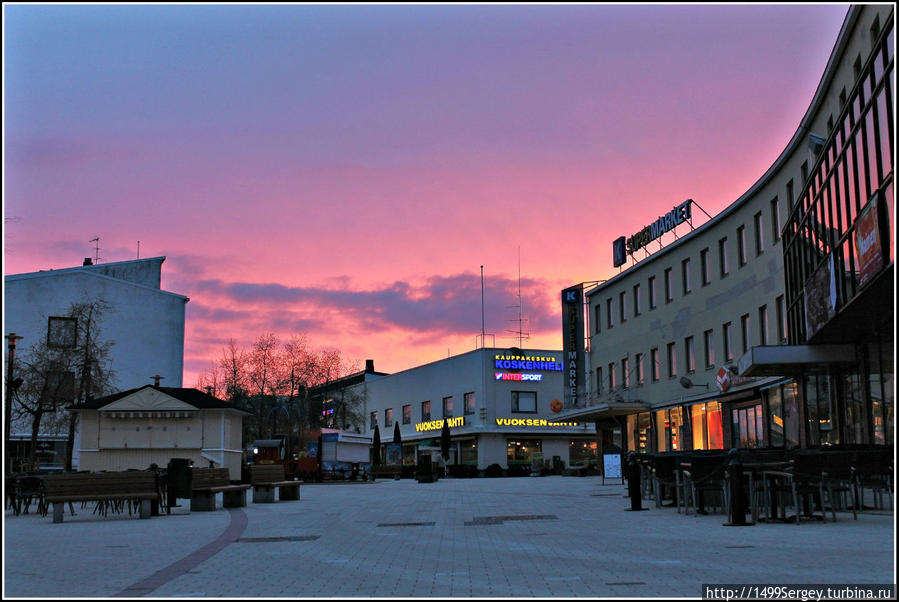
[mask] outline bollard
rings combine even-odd
[[[640,474],[640,466],[634,451],[629,451],[628,454],[627,466],[628,470],[628,491],[631,502],[631,507],[624,510],[628,511],[645,511],[649,508],[642,508]]]
[[[729,522],[723,524],[725,526],[750,526],[755,524],[746,522],[746,505],[745,494],[743,486],[743,473],[742,462],[737,449],[731,449],[728,453],[727,475],[728,485],[728,495],[729,499],[728,510]]]

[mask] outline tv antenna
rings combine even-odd
[[[94,263],[96,264],[98,263],[100,258],[99,255],[99,249],[100,251],[99,242],[100,238],[98,236],[88,241],[94,243],[95,243],[95,250]]]
[[[517,305],[513,306],[507,306],[507,308],[518,308],[518,318],[506,321],[518,322],[518,331],[506,330],[506,332],[517,333],[517,337],[519,342],[519,348],[523,347],[523,342],[529,339],[529,333],[525,332],[524,327],[524,323],[527,322],[527,318],[523,317],[523,313],[521,293],[521,272],[520,249],[520,244],[518,247],[518,278]],[[507,337],[511,339],[515,337]]]

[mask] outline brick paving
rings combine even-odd
[[[623,485],[602,484],[601,478],[552,476],[536,478],[450,479],[420,484],[413,480],[385,480],[372,483],[306,484],[301,487],[301,500],[249,505],[240,509],[189,513],[187,499],[171,515],[142,520],[125,515],[93,516],[88,508],[56,525],[49,516],[4,514],[4,598],[106,597],[189,598],[221,597],[266,598],[375,597],[379,598],[518,597],[700,597],[702,583],[797,584],[895,583],[895,513],[866,511],[855,522],[850,513],[837,513],[838,522],[762,523],[745,527],[725,527],[725,515],[689,516],[644,501],[646,512],[625,512],[629,505]]]

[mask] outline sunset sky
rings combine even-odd
[[[392,372],[471,350],[481,327],[481,264],[485,273],[486,329],[501,347],[516,344],[519,250],[522,304],[531,348],[561,348],[561,288],[612,276],[612,239],[633,233],[689,197],[714,216],[748,189],[784,150],[813,96],[849,5],[834,5],[30,5],[4,5],[4,273],[11,274],[81,265],[99,235],[101,262],[121,261],[141,257],[165,256],[162,288],[187,296],[184,386],[193,386],[231,337],[246,347],[261,333],[306,334],[313,347],[336,347],[352,360],[374,359],[376,370]]]

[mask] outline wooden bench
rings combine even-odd
[[[244,484],[230,484],[229,468],[193,468],[191,472],[191,494],[190,511],[216,511],[216,493],[223,493],[223,507],[246,507],[246,492],[251,486]]]
[[[108,502],[128,502],[130,515],[131,504],[138,503],[140,519],[148,519],[151,515],[151,503],[160,499],[156,472],[135,470],[119,472],[73,473],[47,475],[44,482],[46,504],[53,504],[53,523],[63,523],[65,503],[94,501],[98,502],[98,511],[102,504]]]
[[[284,467],[278,464],[250,466],[250,482],[253,488],[253,503],[269,503],[275,501],[275,488],[279,488],[279,497],[280,501],[299,500],[299,490],[301,481],[291,480],[285,480]]]

